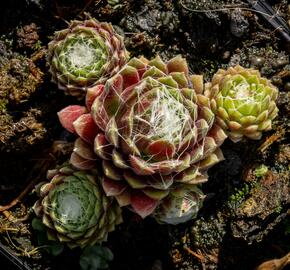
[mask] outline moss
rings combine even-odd
[[[8,100],[6,99],[0,99],[0,113],[2,113],[6,112],[6,107],[8,103]]]
[[[37,50],[37,44],[41,44],[41,42],[39,39],[38,31],[39,29],[35,23],[30,23],[32,24],[21,26],[19,29],[18,27],[16,35],[17,37],[17,46],[18,48],[27,49],[32,49]]]
[[[281,205],[279,205],[275,208],[274,212],[278,214],[280,214],[283,208]]]
[[[35,145],[39,142],[44,138],[46,134],[46,130],[43,124],[39,123],[38,119],[41,115],[40,111],[36,109],[31,109],[27,112],[24,112],[22,117],[17,121],[7,113],[0,115],[0,151],[5,151],[9,152],[14,151],[25,151],[27,147]]]
[[[192,241],[192,245],[196,247],[196,248],[207,249],[217,247],[222,241],[225,234],[225,225],[221,219],[219,217],[215,216],[211,216],[207,219],[206,219],[202,217],[196,221],[190,229],[190,240]]]
[[[268,171],[268,167],[265,165],[263,164],[261,165],[257,168],[255,169],[254,173],[256,177],[260,178],[264,176]]]
[[[43,75],[39,68],[35,65],[33,61],[27,57],[11,51],[8,40],[2,41],[0,39],[0,123],[0,151],[10,152],[16,150],[23,150],[28,146],[33,145],[44,137],[46,130],[42,124],[38,122],[41,115],[40,110],[28,108],[28,111],[25,110],[25,106],[42,82]]]
[[[37,87],[42,81],[42,73],[29,58],[18,57],[10,60],[0,71],[0,78],[1,76],[0,87],[1,97],[3,101],[12,105],[16,105],[24,102],[28,100],[32,93],[34,93]]]
[[[251,187],[249,186],[251,185],[246,184],[240,189],[235,188],[237,189],[235,189],[234,194],[231,195],[229,201],[232,202],[239,202],[243,201],[250,192]]]
[[[42,47],[42,43],[39,39],[33,46],[33,48],[32,46],[33,50],[37,51],[41,49]]]

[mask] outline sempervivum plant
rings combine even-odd
[[[64,90],[69,94],[75,96],[83,96],[87,88],[95,84],[104,82],[118,71],[125,64],[128,59],[128,54],[125,48],[122,37],[115,32],[111,24],[104,22],[99,22],[93,18],[85,21],[72,21],[67,29],[56,32],[54,38],[48,45],[48,60],[53,81],[58,84],[59,88]]]
[[[154,212],[153,217],[160,223],[165,223],[174,225],[188,221],[197,216],[197,214],[202,205],[203,201],[205,197],[200,189],[195,185],[179,185],[178,188],[174,189],[159,205]]]
[[[122,222],[121,210],[117,203],[105,195],[102,189],[98,184],[97,176],[95,172],[78,171],[69,166],[65,165],[58,169],[48,171],[48,178],[51,182],[45,182],[41,183],[36,187],[36,191],[40,198],[35,204],[33,208],[37,216],[41,218],[43,223],[47,228],[48,239],[63,242],[67,244],[71,249],[77,246],[83,247],[104,241],[107,239],[108,232],[113,231],[116,225]]]
[[[270,130],[271,128],[272,120],[277,116],[278,110],[275,103],[278,94],[278,90],[265,78],[261,77],[259,71],[252,69],[247,69],[240,66],[231,67],[227,70],[220,69],[214,76],[211,83],[206,86],[206,95],[212,98],[212,109],[217,115],[217,122],[228,134],[230,139],[235,142],[239,141],[245,136],[252,139],[260,139],[263,131]]]
[[[87,108],[79,106],[70,106],[62,110],[59,114],[60,121],[67,130],[75,133],[80,137],[76,140],[74,151],[71,157],[71,163],[76,167],[89,169],[96,166],[96,158],[101,159],[104,173],[103,182],[103,187],[107,195],[116,197],[121,206],[130,205],[142,218],[152,213],[160,203],[167,196],[180,185],[194,185],[207,181],[207,168],[220,161],[223,157],[219,147],[223,142],[226,136],[222,129],[214,123],[214,115],[210,108],[210,101],[203,93],[203,86],[202,77],[197,75],[190,76],[185,58],[178,56],[165,63],[158,57],[150,61],[144,58],[133,58],[128,63],[119,73],[107,81],[105,85],[99,85],[88,90],[86,98]]]

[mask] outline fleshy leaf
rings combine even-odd
[[[140,158],[132,155],[131,154],[129,158],[131,165],[131,166],[134,172],[138,175],[150,175],[154,173],[155,173],[155,171],[149,167],[148,168],[148,163]]]
[[[79,117],[73,122],[73,126],[76,133],[84,140],[89,143],[93,144],[95,137],[100,131],[100,130],[95,123],[90,113],[86,113],[88,114],[84,114]]]
[[[122,69],[120,73],[123,77],[123,81],[124,83],[123,88],[125,89],[130,86],[135,84],[140,80],[138,72],[135,68],[130,66],[126,66],[126,67]]]
[[[100,84],[102,85],[97,85],[93,87],[88,89],[87,91],[86,98],[86,107],[90,110],[93,103],[96,97],[97,97],[102,93],[104,89],[104,85]]]
[[[72,133],[75,133],[75,130],[73,126],[74,121],[76,121],[81,115],[85,114],[87,110],[86,109],[84,106],[75,105],[71,105],[67,107],[58,112],[58,114],[59,120],[62,126],[67,130]]]
[[[91,145],[82,140],[83,139],[78,138],[75,142],[73,151],[81,157],[88,160],[96,160],[96,155],[95,155],[91,146]]]
[[[105,192],[107,196],[114,196],[122,194],[126,189],[127,188],[124,182],[116,181],[110,179],[106,177],[103,180],[102,185]]]
[[[154,211],[158,204],[158,201],[150,198],[140,191],[135,191],[131,193],[131,204],[134,211],[143,218],[147,217],[149,215]]]
[[[95,160],[91,160],[85,159],[80,156],[77,154],[73,152],[71,155],[70,159],[70,163],[75,167],[78,169],[83,170],[88,170],[94,168],[95,164],[96,166],[96,162]]]
[[[179,55],[170,60],[167,64],[168,71],[169,73],[174,72],[183,72],[187,77],[189,72],[188,67],[186,60]]]
[[[146,153],[152,156],[154,160],[166,160],[170,159],[174,156],[175,152],[175,148],[174,145],[167,141],[163,140],[157,140],[148,145],[147,150],[146,148]]]

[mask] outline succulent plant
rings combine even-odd
[[[108,2],[109,6],[115,9],[122,6],[122,2],[124,1],[116,0],[108,0]]]
[[[74,105],[66,108],[59,112],[59,120],[67,130],[78,135],[70,162],[79,169],[90,169],[96,166],[97,159],[101,159],[104,175],[102,184],[107,195],[115,197],[121,206],[128,205],[143,218],[152,213],[160,203],[167,196],[180,185],[195,185],[207,181],[207,169],[224,158],[219,147],[227,136],[219,126],[214,124],[215,117],[210,108],[210,101],[203,93],[203,80],[201,76],[189,74],[186,60],[178,56],[165,63],[158,56],[150,61],[143,57],[131,59],[125,67],[103,85],[98,85],[88,90],[86,98],[86,107]]]
[[[48,45],[48,60],[53,82],[57,83],[59,88],[64,90],[71,95],[80,97],[85,95],[87,88],[99,83],[103,83],[117,72],[125,64],[128,59],[128,54],[125,48],[122,37],[115,32],[111,24],[104,22],[99,22],[92,18],[84,21],[72,21],[67,29],[56,32],[54,38]]]
[[[260,139],[264,130],[266,131],[271,129],[272,121],[277,115],[278,109],[276,106],[275,101],[278,95],[278,91],[266,78],[262,78],[258,70],[244,68],[240,66],[235,66],[226,70],[220,69],[213,77],[212,81],[206,87],[205,94],[212,99],[212,109],[217,115],[217,123],[227,132],[230,139],[235,142],[239,141],[245,136],[251,139]]]
[[[165,223],[174,225],[185,222],[192,219],[196,217],[198,212],[202,205],[203,200],[205,197],[200,189],[195,185],[188,185],[184,186],[180,185],[175,190],[171,191],[169,195],[162,201],[154,212],[153,217],[160,223]]]
[[[42,182],[35,188],[40,198],[35,204],[33,208],[37,216],[42,218],[42,222],[47,228],[48,239],[66,243],[71,249],[78,246],[83,247],[104,241],[107,239],[108,232],[114,230],[115,226],[122,222],[121,209],[115,201],[105,195],[102,189],[98,184],[98,175],[94,172],[78,171],[67,165],[65,165],[58,169],[48,171],[48,178],[51,182]]]

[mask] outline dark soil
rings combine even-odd
[[[278,101],[279,115],[274,122],[273,130],[265,134],[260,141],[243,141],[236,144],[227,141],[222,147],[226,160],[210,169],[210,178],[203,191],[209,195],[196,220],[178,226],[160,225],[150,218],[142,220],[132,213],[125,211],[123,224],[111,234],[106,245],[114,252],[114,260],[110,265],[110,269],[126,270],[195,269],[220,269],[250,270],[267,260],[284,256],[290,249],[290,218],[289,214],[290,196],[290,147],[289,143],[290,109],[290,66],[289,61],[290,43],[271,24],[249,6],[248,1],[232,0],[185,0],[181,1],[165,0],[124,0],[110,5],[104,0],[11,0],[1,3],[0,33],[0,202],[2,206],[8,204],[28,186],[44,179],[46,170],[65,159],[71,145],[65,143],[72,139],[60,126],[56,113],[68,104],[77,104],[77,100],[67,96],[51,83],[45,58],[46,46],[55,30],[63,29],[71,19],[83,19],[90,15],[101,21],[112,22],[125,38],[125,43],[132,56],[143,55],[149,57],[159,54],[166,59],[180,53],[189,61],[191,72],[202,73],[207,81],[220,68],[237,65],[257,68],[279,88],[280,94]],[[42,248],[38,248],[37,237],[30,224],[34,216],[31,209],[36,196],[30,192],[25,195],[19,203],[8,211],[0,212],[0,260],[2,269],[18,269],[11,261],[14,256],[26,264],[22,269],[79,269],[78,262],[80,250],[66,250],[59,256],[53,257]],[[290,19],[290,7],[286,0],[267,1],[287,23]],[[267,166],[268,170],[262,177],[256,174],[261,165]],[[10,254],[9,260],[1,252]]]

